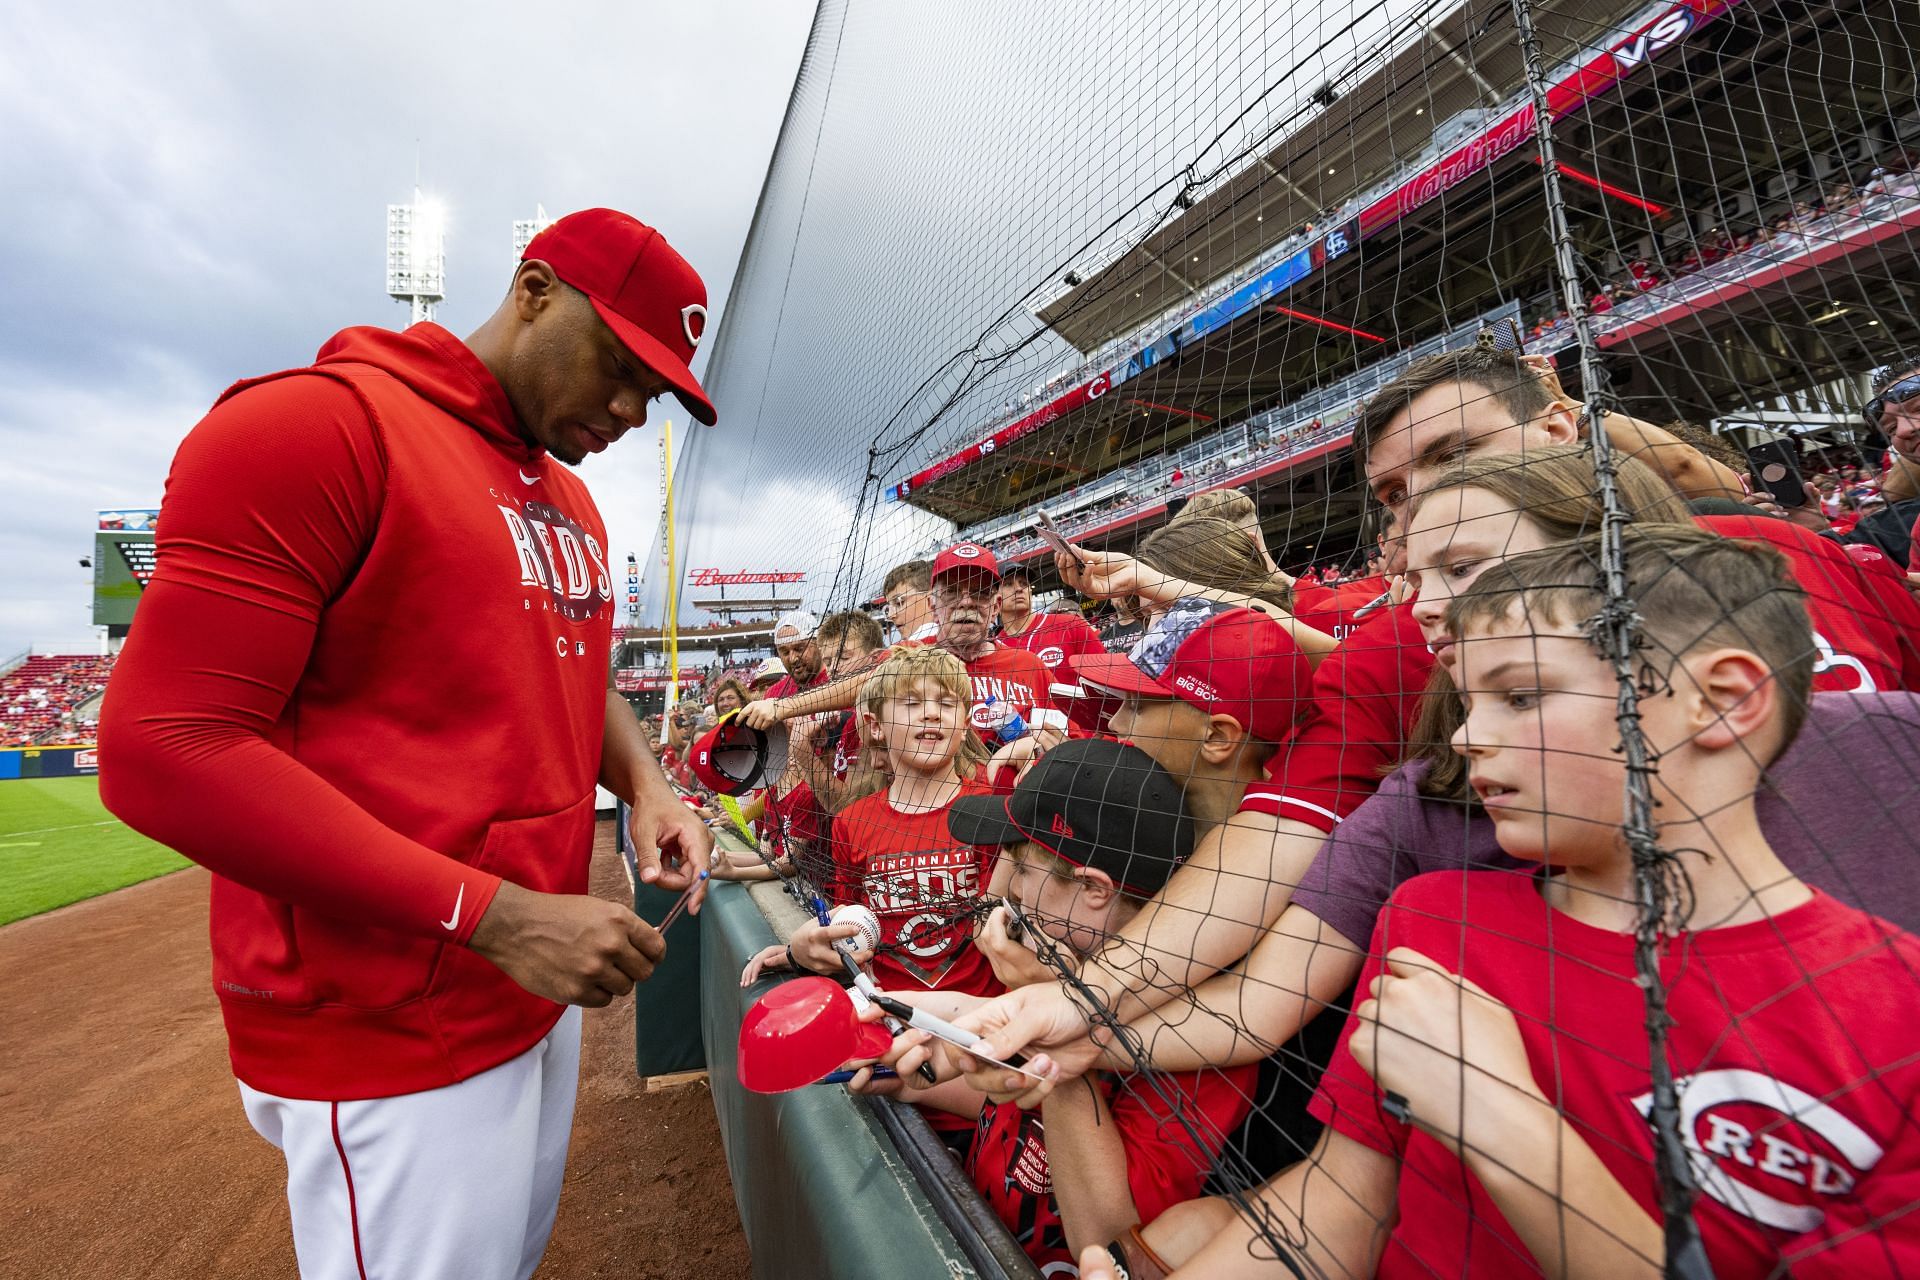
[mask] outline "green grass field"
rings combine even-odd
[[[101,805],[95,776],[0,781],[0,926],[188,866],[187,860],[138,834],[113,817]]]

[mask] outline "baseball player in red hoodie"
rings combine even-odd
[[[649,401],[670,392],[702,423],[716,414],[688,367],[705,329],[703,282],[656,231],[619,212],[595,208],[562,219],[530,243],[505,302],[466,342],[430,322],[399,333],[359,327],[333,337],[311,367],[237,383],[190,433],[174,458],[157,531],[158,565],[114,676],[101,726],[102,798],[126,822],[211,869],[213,974],[245,1109],[256,1130],[285,1153],[295,1246],[303,1277],[527,1278],[541,1259],[555,1216],[576,1097],[581,1006],[603,1006],[648,977],[665,944],[625,906],[586,896],[596,781],[631,803],[643,879],[669,888],[690,885],[710,853],[707,831],[670,790],[627,703],[606,689],[614,588],[603,521],[573,466],[644,422]]]

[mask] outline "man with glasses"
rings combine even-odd
[[[933,641],[937,634],[937,625],[934,621],[931,600],[931,561],[912,560],[894,567],[885,577],[882,593],[886,620],[896,628],[900,641],[911,644]]]
[[[932,612],[938,629],[938,642],[966,662],[974,691],[972,722],[983,738],[996,739],[1000,729],[1016,715],[1031,725],[1035,709],[1053,708],[1048,691],[1051,682],[1046,665],[1032,653],[997,642],[990,632],[1002,579],[993,552],[976,543],[961,542],[941,552],[930,568]]]
[[[1864,516],[1844,538],[1846,542],[1872,546],[1912,572],[1920,567],[1912,563],[1910,554],[1916,522],[1920,520],[1920,359],[1909,359],[1889,367],[1875,382],[1875,394],[1861,410],[1868,426],[1885,438],[1889,450],[1878,494],[1887,504]]]

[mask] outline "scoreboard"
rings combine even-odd
[[[155,568],[154,525],[159,512],[149,509],[120,509],[100,512],[94,539],[93,568],[94,578],[92,624],[123,630],[130,624],[141,595]]]

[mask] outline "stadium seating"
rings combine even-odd
[[[94,722],[78,718],[78,709],[104,689],[113,665],[112,656],[88,655],[35,655],[0,679],[0,747],[28,746],[47,741],[93,740]]]

